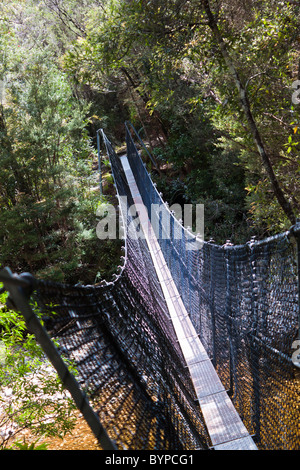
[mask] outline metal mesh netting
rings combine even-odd
[[[183,228],[173,216],[157,191],[143,165],[130,135],[127,130],[128,159],[131,163],[138,186],[150,214],[153,203],[160,209],[152,213],[163,234],[165,222],[170,217],[169,236],[160,236],[158,240],[175,283],[197,332],[236,408],[249,432],[255,436],[255,441],[260,449],[280,449],[291,450],[300,448],[300,391],[299,370],[292,363],[293,343],[297,338],[299,327],[298,276],[296,251],[297,247],[292,231],[258,242],[252,241],[242,246],[233,246],[229,243],[223,246],[202,242],[197,249],[190,249],[197,238]]]
[[[52,337],[58,340],[61,353],[75,364],[78,374],[77,379],[90,398],[102,424],[119,449],[178,450],[207,449],[210,443],[188,371],[179,348],[159,282],[145,240],[127,236],[125,243],[125,264],[116,281],[99,286],[67,286],[38,280],[35,299],[43,312],[46,329]],[[133,219],[128,210],[132,203],[130,193],[120,163],[109,142],[106,140],[119,196],[127,196],[127,206],[120,197],[121,211],[127,218],[123,224],[130,230]]]
[[[267,241],[238,247],[219,247],[206,243],[200,252],[188,252],[189,263],[198,267],[196,279],[188,279],[189,284],[181,294],[190,307],[191,319],[224,385],[228,390],[234,404],[250,433],[255,435],[257,445],[263,449],[298,449],[300,445],[299,418],[300,410],[300,387],[296,376],[297,371],[291,360],[293,343],[297,336],[298,328],[298,305],[297,270],[293,242],[283,235]],[[202,287],[201,291],[195,287],[199,283]]]
[[[128,210],[133,203],[121,163],[107,138],[103,135],[111,162],[125,228],[125,261],[120,274],[113,283],[104,283],[100,286],[69,286],[37,280],[34,298],[43,312],[46,329],[58,342],[61,354],[74,362],[78,372],[77,379],[92,401],[93,406],[109,436],[120,449],[135,449],[184,450],[207,449],[211,444],[189,375],[173,329],[168,310],[146,242],[143,238],[130,237],[133,217]],[[220,246],[205,242],[196,249],[187,249],[196,239],[178,223],[162,200],[143,164],[127,129],[127,156],[145,205],[156,220],[150,220],[163,232],[166,228],[163,222],[165,214],[170,220],[170,236],[158,238],[159,242],[175,283],[198,334],[245,425],[260,449],[300,449],[299,418],[299,384],[295,376],[296,369],[291,361],[292,345],[298,330],[298,284],[294,239],[290,232],[259,242],[252,242],[242,246]],[[150,211],[154,203],[160,210]]]

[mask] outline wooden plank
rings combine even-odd
[[[235,441],[229,441],[229,442],[214,446],[215,451],[216,450],[228,450],[226,451],[235,450],[257,450],[257,448],[255,444],[254,443],[252,438],[248,436],[244,438],[238,439]]]
[[[145,210],[141,210],[139,218],[157,274],[168,308],[171,320],[184,356],[206,424],[213,445],[218,451],[228,448],[236,450],[244,449],[252,450],[257,449],[255,445],[226,392],[199,338],[186,310],[165,260],[159,244]],[[142,208],[143,202],[130,167],[127,156],[120,157],[127,180],[131,191],[134,203]]]
[[[204,361],[188,365],[198,399],[199,400],[206,397],[221,392],[225,392],[224,387],[219,378],[210,360]]]
[[[209,423],[209,430],[211,441],[214,446],[231,441],[233,446],[237,444],[237,439],[245,437],[250,437],[248,432],[240,418],[229,397],[225,391],[211,395],[199,398],[199,402],[205,421]]]

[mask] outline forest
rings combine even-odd
[[[0,264],[17,272],[28,271],[38,277],[73,283],[94,283],[110,277],[119,262],[121,242],[97,239],[97,207],[108,201],[115,201],[114,188],[108,160],[103,147],[103,195],[99,194],[96,132],[101,127],[117,149],[123,149],[125,137],[124,123],[127,119],[135,126],[157,163],[159,171],[153,171],[148,161],[149,171],[166,201],[176,203],[205,204],[205,239],[213,239],[221,245],[228,240],[235,244],[245,243],[253,236],[261,238],[289,229],[297,221],[300,205],[299,171],[300,102],[298,90],[300,85],[300,7],[298,1],[260,0],[172,0],[165,2],[154,0],[2,0],[0,7],[0,139]]]

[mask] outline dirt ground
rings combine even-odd
[[[64,439],[47,437],[48,438],[42,438],[37,441],[37,437],[30,434],[29,430],[24,430],[16,435],[7,443],[6,448],[12,450],[18,450],[14,446],[12,447],[14,441],[23,442],[24,438],[27,444],[36,443],[35,445],[38,446],[42,444],[46,444],[46,450],[58,450],[62,451],[69,450],[101,450],[97,444],[97,441],[86,423],[78,411],[78,416],[76,425],[72,432],[67,434]]]
[[[48,450],[100,450],[96,440],[93,434],[83,418],[79,416],[75,427],[71,434],[67,434],[63,440],[58,438],[48,438],[40,442],[46,442]]]

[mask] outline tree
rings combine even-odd
[[[0,231],[2,264],[8,264],[14,269],[29,269],[34,272],[51,266],[60,260],[70,271],[76,267],[80,261],[82,249],[78,242],[79,227],[78,223],[83,218],[84,209],[78,206],[79,198],[84,200],[89,188],[82,184],[82,178],[87,178],[91,173],[91,161],[89,168],[86,163],[92,151],[90,140],[86,132],[88,107],[74,98],[66,77],[54,64],[45,66],[47,52],[39,53],[35,51],[33,56],[27,58],[25,63],[16,65],[17,71],[11,75],[6,92],[6,103],[3,108],[1,166],[0,183],[1,209],[0,213],[1,227]],[[89,228],[91,215],[88,222],[83,224],[83,229]]]
[[[237,89],[242,108],[245,114],[250,131],[273,189],[275,196],[284,212],[293,225],[296,221],[295,210],[284,193],[274,171],[272,163],[267,151],[257,124],[252,112],[250,103],[246,88],[246,85],[243,84],[234,62],[229,54],[228,49],[219,29],[217,20],[211,9],[209,0],[202,0],[202,5],[206,15],[208,24],[213,34],[215,40],[219,48]]]
[[[221,141],[239,155],[245,171],[254,220],[263,207],[264,215],[261,223],[276,229],[294,222],[299,209],[299,190],[295,176],[296,163],[288,152],[297,153],[297,143],[291,122],[291,76],[295,75],[298,44],[297,40],[299,28],[295,7],[286,2],[246,0],[242,2],[216,1],[173,1],[163,5],[158,2],[146,2],[142,1],[122,2],[114,0],[106,3],[105,11],[95,13],[95,20],[87,26],[85,38],[80,40],[66,56],[65,61],[68,70],[80,70],[78,78],[92,82],[99,71],[109,73],[111,77],[123,74],[131,90],[138,94],[137,106],[144,107],[163,124],[165,143],[174,142],[175,126],[183,116],[187,117],[184,127],[180,126],[180,133],[187,136],[189,127],[197,135],[195,122],[210,121],[215,130],[205,137],[218,149]],[[278,205],[283,214],[278,225]],[[176,112],[181,97],[184,105]],[[204,161],[199,157],[199,166]],[[293,145],[287,145],[291,139]],[[177,162],[185,158],[178,157]]]
[[[46,361],[42,349],[37,344],[33,335],[29,334],[26,328],[24,319],[18,314],[0,305],[0,396],[2,400],[0,420],[0,449],[16,448],[27,449],[26,445],[16,441],[18,435],[25,429],[29,430],[31,434],[39,439],[54,436],[63,437],[67,432],[71,432],[74,427],[76,419],[74,412],[76,407],[72,399],[66,392],[60,380],[50,363]],[[5,303],[6,294],[0,294],[0,304]],[[36,446],[31,446],[37,449],[46,447]]]
[[[15,2],[3,6],[11,26],[17,20],[19,25],[15,32],[14,54],[23,48],[16,48],[21,37],[27,49],[41,47],[49,51],[49,59],[72,85],[72,91],[80,102],[83,96],[92,102],[91,112],[94,116],[89,125],[90,133],[103,126],[122,142],[124,130],[123,121],[129,118],[141,131],[164,170],[169,167],[169,187],[174,186],[172,179],[177,180],[184,197],[212,201],[222,195],[227,205],[229,192],[225,195],[221,172],[214,173],[218,159],[221,165],[223,157],[235,169],[240,168],[238,182],[244,181],[243,215],[248,204],[248,214],[258,229],[273,231],[281,230],[294,222],[300,207],[298,176],[298,107],[291,108],[291,83],[298,77],[299,23],[297,17],[298,7],[287,2],[248,0],[189,1],[175,0],[162,4],[158,2],[106,0],[88,3],[84,0],[46,0],[39,2]],[[30,179],[19,176],[23,171],[18,159],[10,159],[11,168],[10,186],[4,184],[3,202],[13,197],[15,183],[26,185]],[[6,42],[9,35],[7,31],[3,37]],[[236,215],[242,208],[235,206]]]

